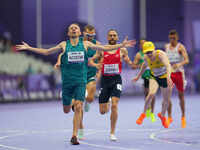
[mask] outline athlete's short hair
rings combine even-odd
[[[171,29],[173,30],[170,30],[169,35],[177,35],[178,37],[178,33],[175,29]]]
[[[73,25],[77,25],[80,29],[80,25],[78,23],[74,22],[75,23],[71,23],[68,27],[68,30],[70,26]]]
[[[88,26],[87,24],[84,28],[84,31],[89,30],[90,31],[95,30],[94,26],[88,24]]]
[[[107,33],[108,34],[110,33],[108,32],[115,31],[117,33],[118,33],[117,30],[112,28],[113,29],[109,29]]]

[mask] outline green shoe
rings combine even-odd
[[[78,139],[80,140],[84,140],[84,134],[83,129],[79,129],[78,132]]]
[[[150,115],[150,117],[153,124],[156,120],[154,113],[151,112]]]
[[[146,113],[146,117],[149,118],[150,118],[151,113],[151,109],[147,109]]]

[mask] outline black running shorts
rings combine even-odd
[[[108,102],[110,97],[116,97],[120,98],[121,93],[122,89],[122,80],[120,75],[115,75],[113,76],[102,76],[101,79],[101,86],[99,98],[99,103],[106,103]]]
[[[144,79],[144,85],[143,83],[144,87],[145,88],[149,88],[149,79],[144,78],[143,81]]]

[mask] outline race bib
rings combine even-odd
[[[107,74],[119,74],[119,65],[117,64],[105,64],[104,67],[104,73]]]
[[[166,67],[163,67],[159,68],[154,68],[153,70],[154,76],[157,76],[155,77],[160,76],[166,73]]]
[[[84,52],[82,51],[78,52],[68,52],[68,62],[75,63],[84,62]]]

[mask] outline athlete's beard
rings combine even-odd
[[[176,46],[178,42],[176,41],[172,42],[171,43],[172,46]]]
[[[110,45],[114,45],[118,42],[115,40],[110,40],[108,42]]]

